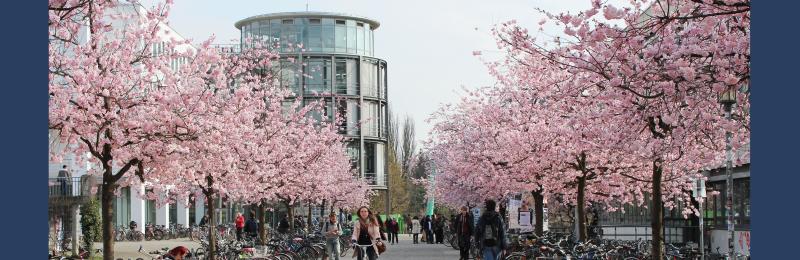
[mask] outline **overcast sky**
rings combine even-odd
[[[380,27],[375,31],[374,44],[376,57],[386,60],[388,64],[388,97],[390,106],[401,116],[408,114],[414,118],[416,125],[417,140],[423,140],[432,126],[424,121],[442,104],[456,102],[463,93],[462,86],[469,89],[490,85],[494,82],[479,58],[490,60],[500,59],[501,55],[490,33],[490,29],[497,24],[513,19],[532,30],[538,28],[537,22],[543,18],[534,8],[540,8],[554,12],[565,11],[577,12],[588,9],[590,5],[588,0],[513,0],[495,1],[473,0],[405,0],[401,1],[333,0],[227,0],[176,0],[169,17],[171,26],[183,36],[199,42],[214,34],[218,43],[227,43],[234,39],[239,39],[239,31],[233,26],[236,21],[255,15],[278,12],[305,11],[307,2],[309,11],[338,12],[371,18],[380,22]],[[552,35],[561,33],[554,27],[548,27],[544,32]],[[479,57],[471,55],[476,49],[484,54]]]

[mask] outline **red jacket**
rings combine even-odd
[[[244,217],[242,216],[238,216],[235,221],[235,224],[236,228],[243,228],[244,226]]]

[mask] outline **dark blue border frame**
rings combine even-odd
[[[2,70],[3,78],[0,106],[3,114],[2,133],[2,171],[4,175],[4,183],[0,189],[0,196],[4,197],[2,218],[3,230],[1,236],[5,245],[1,259],[45,259],[45,246],[47,242],[47,193],[46,182],[48,167],[47,115],[48,53],[47,29],[48,15],[46,11],[48,1],[8,1],[3,4],[2,27],[3,36],[0,60],[3,64]]]
[[[798,259],[796,237],[800,220],[796,191],[800,190],[800,175],[796,173],[800,144],[797,135],[800,130],[797,122],[799,117],[797,106],[800,100],[800,90],[797,77],[800,73],[797,63],[800,58],[797,48],[798,44],[797,13],[800,4],[796,1],[756,1],[752,9],[751,46],[752,103],[753,133],[751,139],[751,195],[751,226],[752,230],[751,255],[757,259]]]

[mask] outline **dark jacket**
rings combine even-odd
[[[389,229],[389,232],[394,233],[398,233],[399,231],[399,223],[395,221],[390,221],[388,229]]]
[[[258,225],[256,221],[254,219],[250,218],[251,219],[247,219],[244,226],[244,232],[245,232],[251,235],[254,235],[258,233]]]
[[[486,226],[492,223],[497,227],[498,234],[498,238],[497,245],[502,249],[507,248],[508,244],[506,237],[505,227],[501,217],[498,213],[494,212],[485,212],[479,219],[477,225],[475,229],[475,238],[478,243],[479,248],[484,249],[484,241],[483,237]]]
[[[457,215],[454,217],[453,224],[454,222],[453,228],[456,234],[460,238],[465,238],[469,239],[469,237],[473,235],[474,223],[474,218],[471,213],[467,212],[466,215],[466,228],[463,228],[462,219],[462,214]]]
[[[278,226],[278,230],[280,233],[284,233],[288,232],[289,228],[290,228],[288,220],[286,218],[282,218],[279,223]]]
[[[425,216],[420,222],[422,226],[422,230],[428,232],[426,231],[431,231],[430,224],[431,221],[429,217]]]

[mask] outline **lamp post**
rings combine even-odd
[[[732,134],[730,131],[726,131],[725,139],[726,143],[726,163],[725,167],[726,173],[726,204],[727,227],[729,235],[728,240],[728,259],[733,259],[734,255],[734,229],[735,221],[733,211],[733,187],[732,164],[733,155],[732,152],[732,143],[731,145]],[[725,118],[730,121],[733,104],[735,106],[737,90],[736,88],[730,88],[719,97],[719,102],[723,105],[725,112]]]
[[[703,207],[703,203],[706,196],[706,192],[705,181],[702,177],[698,177],[695,181],[693,192],[694,196],[698,202],[700,214],[699,221],[699,231],[700,233],[699,238],[700,260],[704,260],[705,253],[704,232],[704,220],[705,212]]]

